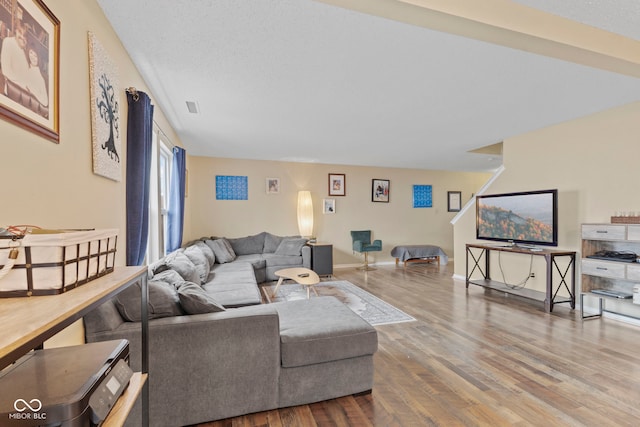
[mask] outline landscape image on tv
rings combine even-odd
[[[525,194],[479,197],[477,207],[477,237],[484,239],[549,244],[553,244],[555,240],[554,231],[554,194],[549,192]]]

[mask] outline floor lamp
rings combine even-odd
[[[299,232],[301,236],[310,238],[313,233],[313,205],[310,191],[298,191],[297,211],[297,215]]]

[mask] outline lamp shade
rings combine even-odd
[[[298,191],[297,213],[298,225],[300,235],[304,237],[311,237],[313,232],[313,206],[310,191]]]

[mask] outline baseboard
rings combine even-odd
[[[355,268],[359,267],[363,265],[362,263],[357,263],[359,264],[334,264],[333,267],[335,269]],[[373,265],[372,263],[371,265]]]
[[[333,268],[335,269],[348,268],[355,268],[359,267],[363,265],[363,263],[358,263],[356,264],[334,264]],[[370,261],[369,265],[372,266],[390,265],[394,265],[396,264],[395,260],[393,261],[384,261],[372,263]],[[453,262],[453,261],[452,257],[449,261],[449,262]],[[463,276],[462,280],[465,280]]]
[[[611,312],[606,311],[603,313],[603,317],[622,322],[634,325],[635,326],[640,326],[640,319],[624,315],[618,314]]]
[[[355,268],[360,267],[364,264],[362,263],[359,263],[355,264],[334,264],[333,268],[335,269],[350,268]],[[394,265],[396,261],[391,261],[387,262],[379,262],[371,263],[370,261],[369,265],[375,267],[375,266],[386,265]]]

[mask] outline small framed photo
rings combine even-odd
[[[390,184],[390,180],[380,179],[372,179],[372,202],[382,202],[387,203],[389,202]]]
[[[346,196],[346,181],[345,174],[334,174],[330,173],[328,176],[328,196]]]
[[[278,178],[266,178],[266,193],[269,194],[276,194],[280,193],[280,179]]]
[[[323,199],[323,214],[334,214],[335,212],[335,199]]]
[[[448,196],[448,211],[451,212],[459,212],[461,209],[461,192],[459,191],[449,191],[447,192]]]

